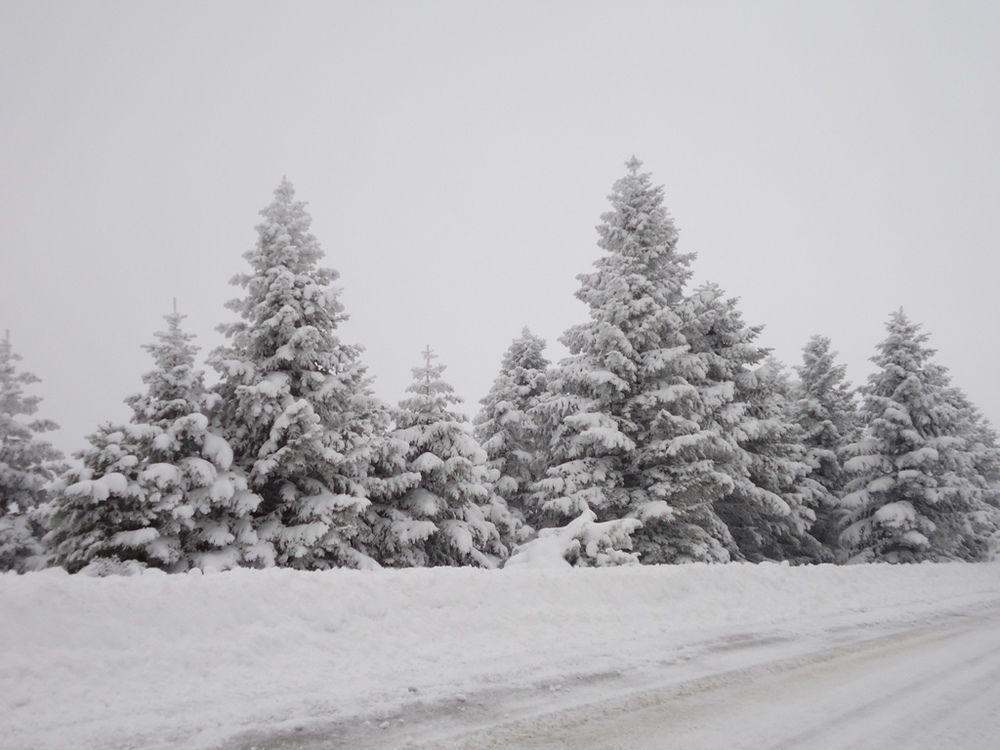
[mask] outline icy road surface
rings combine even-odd
[[[275,750],[335,748],[706,748],[1000,748],[997,713],[1000,673],[1000,565],[832,566],[734,565],[588,569],[335,571],[243,570],[211,575],[147,575],[96,579],[51,572],[0,576],[0,748],[7,750]]]
[[[744,635],[693,645],[675,661],[630,677],[620,674],[594,675],[525,691],[474,694],[434,705],[416,706],[392,716],[329,726],[306,733],[254,734],[228,746],[248,750],[315,750],[339,748],[542,749],[612,748],[661,750],[665,748],[749,750],[882,750],[886,748],[976,750],[1000,747],[1000,601],[920,619],[902,628],[843,627],[801,640],[782,636]]]

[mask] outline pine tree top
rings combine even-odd
[[[803,363],[794,367],[800,378],[800,387],[804,393],[814,396],[828,391],[844,381],[846,374],[846,365],[836,363],[837,352],[832,349],[832,343],[829,338],[819,335],[813,335],[802,350]]]
[[[399,418],[400,426],[405,428],[418,424],[430,424],[440,421],[467,421],[465,415],[451,410],[449,406],[463,402],[461,398],[456,395],[452,386],[441,377],[447,366],[434,362],[439,357],[428,345],[423,352],[424,364],[411,369],[413,380],[406,391],[414,395],[399,402],[401,411]]]
[[[796,421],[804,428],[809,448],[826,451],[821,459],[826,465],[826,479],[828,483],[836,481],[835,475],[840,476],[835,453],[844,446],[845,441],[853,439],[857,426],[855,391],[846,379],[846,365],[836,362],[837,353],[833,348],[829,338],[814,334],[802,349],[802,364],[795,367],[799,377],[796,400],[793,412]]]
[[[694,256],[677,251],[678,233],[664,203],[663,186],[655,186],[649,173],[639,171],[640,161],[633,159],[627,162],[627,174],[616,181],[608,198],[612,208],[602,215],[602,223],[597,227],[599,247],[606,252],[594,262],[594,272],[577,275],[581,285],[575,295],[589,307],[590,322],[569,329],[561,339],[572,354],[587,354],[617,362],[610,367],[623,382],[635,379],[636,361],[647,350],[684,345],[679,330],[682,324],[676,313],[691,272],[689,266]]]
[[[24,386],[40,382],[37,376],[29,372],[18,371],[17,363],[21,361],[22,357],[14,351],[8,329],[0,343],[0,414],[12,417],[24,415],[31,415],[37,412],[38,405],[41,401],[41,397],[25,395]]]
[[[662,185],[653,185],[651,172],[639,172],[642,163],[633,156],[626,164],[627,174],[616,181],[608,198],[612,208],[601,216],[602,222],[597,228],[600,247],[610,253],[630,258],[643,263],[655,264],[671,256],[676,266],[670,269],[683,277],[678,279],[682,284],[690,277],[690,271],[684,270],[694,256],[676,254],[678,234],[672,218],[664,205],[664,189]]]
[[[264,271],[280,265],[294,273],[313,271],[324,255],[317,238],[309,231],[313,220],[306,210],[307,202],[295,200],[295,189],[287,177],[283,177],[279,185],[274,191],[274,200],[259,213],[265,220],[257,225],[258,245],[244,256],[257,271]],[[338,278],[336,272],[327,270],[331,280]]]
[[[910,374],[919,371],[937,353],[934,349],[924,346],[929,338],[928,334],[921,331],[921,326],[910,319],[901,308],[892,313],[886,325],[888,336],[877,345],[877,354],[870,359],[882,369],[870,377],[869,381],[874,393],[889,397]]]
[[[186,316],[177,312],[175,300],[173,312],[163,316],[167,324],[166,330],[154,332],[155,342],[142,346],[154,359],[154,368],[143,375],[142,380],[147,386],[147,392],[129,397],[126,401],[133,409],[133,421],[137,423],[165,424],[199,409],[204,392],[204,373],[194,367],[198,348],[193,343],[194,335],[183,330],[182,323]]]
[[[727,297],[721,286],[713,282],[706,282],[699,286],[687,301],[687,312],[691,329],[691,343],[693,351],[707,351],[723,356],[735,363],[755,364],[766,358],[771,350],[755,343],[764,329],[763,325],[747,325],[738,306],[739,297]]]
[[[241,320],[218,327],[231,341],[231,345],[219,349],[212,357],[213,364],[225,373],[244,370],[248,361],[257,373],[283,372],[332,374],[360,368],[356,361],[362,347],[341,344],[334,332],[348,317],[340,300],[340,289],[333,284],[340,276],[335,270],[317,266],[324,255],[317,238],[310,233],[311,219],[304,202],[296,200],[293,185],[284,178],[275,191],[273,201],[260,212],[264,219],[256,228],[258,236],[255,247],[243,255],[251,266],[251,272],[236,275],[230,282],[245,289],[246,295],[231,301],[226,306],[239,313]]]
[[[933,361],[935,350],[925,345],[929,336],[900,309],[891,315],[886,325],[887,337],[877,345],[877,354],[871,359],[879,368],[869,376],[862,409],[865,420],[875,434],[903,436],[905,445],[919,445],[926,439],[953,431],[956,418],[955,407],[949,403],[948,394],[951,387],[946,368]]]
[[[483,408],[475,418],[477,439],[491,443],[488,450],[499,449],[507,440],[498,440],[497,435],[528,426],[530,422],[527,412],[537,404],[546,390],[549,362],[544,355],[545,341],[532,333],[526,326],[504,353],[500,369],[488,393],[479,402]]]
[[[528,327],[523,327],[520,336],[513,340],[503,356],[502,365],[502,372],[512,373],[517,370],[544,370],[549,366],[549,361],[543,354],[546,344],[545,340],[531,333]]]
[[[144,349],[151,354],[157,367],[162,370],[169,370],[179,367],[190,367],[194,365],[198,347],[191,343],[197,336],[182,330],[181,323],[188,317],[177,312],[175,307],[173,312],[163,316],[167,323],[167,330],[154,332],[157,343],[143,345]]]

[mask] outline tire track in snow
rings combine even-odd
[[[823,635],[792,639],[769,633],[746,633],[689,644],[677,659],[651,662],[651,672],[640,676],[614,673],[564,682],[560,691],[488,691],[458,700],[423,705],[367,723],[347,722],[294,736],[258,736],[235,747],[263,750],[318,750],[330,748],[571,748],[660,748],[678,743],[691,748],[840,748],[893,747],[890,736],[906,736],[906,748],[950,747],[951,742],[923,742],[935,732],[907,732],[906,715],[918,708],[923,716],[949,717],[967,704],[969,744],[953,747],[984,748],[976,723],[995,703],[978,699],[980,689],[1000,673],[1000,602],[995,600],[959,610],[921,617],[902,628],[832,626]],[[945,694],[964,696],[959,708]],[[979,703],[981,711],[969,713]]]
[[[972,615],[953,617],[905,632],[871,638],[871,632],[854,632],[854,640],[799,656],[771,659],[745,667],[726,670],[724,666],[734,656],[738,661],[760,650],[753,645],[744,654],[727,647],[703,655],[713,673],[666,687],[656,687],[554,712],[537,718],[477,727],[458,734],[430,737],[402,746],[416,748],[493,748],[516,747],[526,750],[584,747],[658,750],[668,744],[693,748],[762,748],[771,744],[781,749],[804,748],[830,750],[894,747],[880,736],[900,727],[900,713],[907,717],[916,708],[906,699],[921,695],[945,715],[955,708],[947,689],[935,688],[935,681],[951,676],[958,685],[968,683],[971,670],[983,663],[990,664],[987,676],[1000,669],[1000,610],[992,609]],[[905,731],[907,748],[962,747],[937,740],[925,742],[921,735]],[[986,640],[985,651],[978,640],[970,656],[954,655],[954,644],[973,635]],[[912,662],[887,679],[875,679],[892,659]],[[922,656],[936,651],[947,664],[937,669],[922,662]],[[880,698],[872,696],[874,684],[889,691]],[[985,746],[977,740],[967,748],[978,750]],[[918,679],[919,685],[909,686],[909,679]],[[973,679],[973,690],[982,681]],[[904,684],[892,685],[893,677]]]

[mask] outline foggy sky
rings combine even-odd
[[[8,328],[25,367],[41,377],[42,414],[63,424],[56,445],[76,451],[100,421],[128,419],[123,397],[138,390],[151,361],[143,350],[175,297],[205,353],[222,340],[213,327],[233,317],[222,305],[239,292],[227,280],[246,267],[240,255],[254,244],[257,215],[284,174],[307,202],[330,266],[339,270],[350,321],[342,330],[346,341],[361,343],[379,395],[398,401],[426,343],[436,348],[470,414],[491,385],[504,350],[524,324],[548,340],[552,359],[564,355],[557,336],[586,315],[574,279],[599,256],[594,228],[627,158],[635,153],[662,184],[685,251],[697,251],[696,281],[712,279],[740,298],[747,323],[767,325],[762,342],[790,365],[811,333],[830,335],[856,383],[864,380],[890,310],[901,306],[929,332],[953,378],[998,423],[997,250],[995,223],[1000,200],[1000,4],[992,2],[293,2],[0,2],[0,329]]]

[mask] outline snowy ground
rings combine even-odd
[[[427,570],[309,573],[276,570],[200,575],[93,579],[50,572],[0,579],[0,748],[140,748],[524,747],[664,747],[664,737],[685,747],[890,747],[987,747],[1000,733],[1000,564],[796,568],[740,565],[580,570]]]

